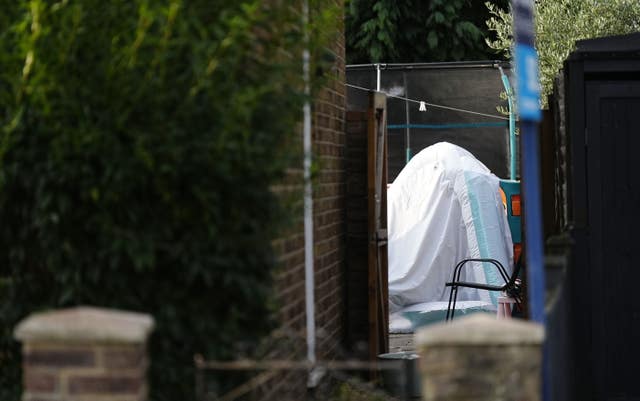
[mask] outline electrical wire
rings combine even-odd
[[[425,104],[426,106],[443,109],[464,113],[499,119],[508,121],[510,119],[507,117],[501,116],[472,111],[453,107],[435,104],[424,101],[421,101],[404,97],[398,96],[383,92],[389,97],[411,102],[419,104]],[[350,84],[344,84],[348,87],[360,90],[367,91],[374,91],[371,89],[354,85]]]

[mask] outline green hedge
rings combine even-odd
[[[83,303],[146,312],[154,316],[158,325],[150,343],[152,400],[187,400],[193,398],[193,354],[200,351],[209,357],[229,357],[234,342],[254,339],[272,328],[271,276],[275,261],[270,243],[287,214],[270,189],[282,176],[285,168],[300,157],[295,139],[301,114],[301,54],[303,43],[301,17],[290,2],[250,0],[61,0],[0,0],[0,301],[0,400],[19,400],[20,353],[11,332],[17,321],[34,311]]]

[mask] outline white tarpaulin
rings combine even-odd
[[[445,283],[451,280],[454,267],[460,260],[468,258],[490,258],[499,260],[510,274],[512,270],[513,253],[511,236],[506,215],[499,192],[499,179],[469,152],[450,143],[442,142],[426,148],[412,158],[388,189],[389,281],[390,312],[395,312],[409,305],[418,303],[448,301],[449,292],[445,290]],[[489,263],[467,263],[462,271],[461,280],[499,285],[504,283],[497,269]],[[498,293],[460,287],[458,295],[459,301],[481,301],[496,306]]]

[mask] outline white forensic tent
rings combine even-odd
[[[415,309],[417,303],[437,303],[445,306],[450,293],[445,289],[445,283],[451,281],[453,269],[458,262],[467,258],[493,258],[501,262],[508,272],[512,271],[513,249],[510,231],[499,191],[499,179],[469,152],[453,144],[440,142],[423,150],[412,158],[388,189],[389,281],[390,313],[400,312],[404,309]],[[488,263],[470,263],[463,268],[461,278],[465,281],[481,282],[499,285],[504,283],[496,268]],[[483,304],[496,309],[498,293],[460,287],[458,297],[460,301],[473,301],[473,305]]]

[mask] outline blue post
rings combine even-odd
[[[520,127],[521,131],[522,157],[522,189],[524,198],[525,243],[526,249],[525,253],[526,261],[527,283],[529,308],[531,319],[546,326],[546,321],[544,308],[545,302],[545,281],[543,235],[541,197],[540,190],[541,186],[539,156],[539,142],[536,122],[528,121],[522,121]],[[542,396],[543,401],[551,401],[550,386],[550,371],[547,341],[543,345],[542,377],[543,381]]]
[[[539,150],[537,123],[530,121],[523,121],[520,125],[521,132],[522,156],[522,190],[524,198],[524,211],[525,233],[528,299],[532,320],[544,324],[545,320],[544,307],[545,283],[543,237],[541,195],[540,190],[541,186],[540,177]]]
[[[539,152],[537,125],[541,118],[540,101],[540,86],[538,76],[538,59],[535,47],[534,0],[512,0],[513,26],[515,45],[514,51],[517,80],[517,97],[520,120],[522,152],[522,181],[525,233],[525,244],[528,298],[530,313],[533,320],[545,325],[545,281],[542,218]],[[544,401],[550,401],[548,354],[548,348],[545,343],[543,352],[542,395]]]

